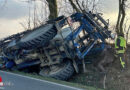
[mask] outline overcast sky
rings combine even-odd
[[[18,23],[24,22],[28,16],[28,5],[26,2],[22,2],[26,0],[7,0],[6,4],[4,4],[5,0],[0,0],[0,38],[5,37],[5,36],[10,35],[14,33],[20,32],[24,30],[22,26]],[[118,8],[118,0],[100,0],[100,6],[99,4],[101,12],[105,13],[104,14],[104,17],[107,19],[111,19],[109,20],[113,23],[115,22],[117,18]]]

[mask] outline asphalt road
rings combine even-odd
[[[1,89],[6,90],[81,90],[81,89],[73,87],[60,84],[59,84],[52,82],[44,80],[37,79],[25,76],[20,75],[7,72],[1,71],[0,70],[0,75],[2,78],[4,85],[5,83],[4,87],[0,87],[0,90],[3,90]]]

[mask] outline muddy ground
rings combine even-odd
[[[80,84],[92,86],[100,88],[105,88],[107,90],[130,90],[130,46],[128,46],[126,57],[127,57],[127,69],[123,70],[121,68],[120,61],[117,59],[115,59],[113,63],[112,63],[107,66],[106,67],[107,73],[100,72],[97,70],[95,68],[92,64],[86,64],[86,66],[87,72],[85,73],[76,74],[68,81],[71,82],[78,83]]]

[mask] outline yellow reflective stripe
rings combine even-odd
[[[123,61],[122,60],[120,56],[120,61],[123,68],[125,67],[125,62]]]
[[[120,53],[124,53],[126,51],[124,50],[118,50],[117,53],[119,54]]]

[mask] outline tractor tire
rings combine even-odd
[[[39,74],[42,76],[54,78],[60,80],[66,80],[70,78],[73,74],[74,72],[74,68],[71,61],[69,60],[65,60],[65,61],[58,65],[57,64],[58,68],[57,70],[51,70],[50,67],[48,67],[42,68]]]
[[[29,33],[24,35],[18,42],[17,45],[20,47],[28,49],[33,48],[40,47],[38,46],[43,46],[52,39],[53,39],[53,37],[57,34],[57,30],[54,24],[47,24],[43,26],[39,26],[41,27],[35,29]]]

